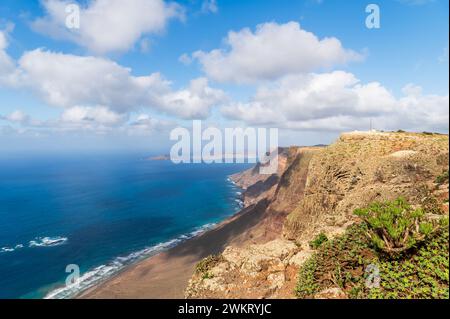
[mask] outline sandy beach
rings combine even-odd
[[[184,291],[194,270],[196,263],[207,256],[220,253],[230,244],[238,246],[248,242],[247,231],[257,225],[262,219],[267,203],[263,201],[255,205],[248,207],[220,224],[215,228],[185,242],[167,251],[151,257],[128,267],[122,272],[102,283],[81,293],[77,298],[96,299],[173,299],[184,298]]]

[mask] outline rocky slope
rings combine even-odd
[[[330,239],[342,234],[359,219],[353,213],[354,209],[365,206],[374,201],[392,200],[400,196],[405,197],[410,203],[424,207],[437,214],[448,214],[448,180],[442,184],[435,182],[448,171],[449,148],[447,135],[405,133],[355,132],[342,134],[337,142],[327,148],[290,148],[285,151],[285,164],[276,176],[268,177],[257,176],[253,170],[233,177],[235,181],[246,187],[247,191],[257,184],[258,191],[246,192],[247,205],[263,200],[267,205],[259,223],[247,232],[245,244],[228,246],[223,252],[200,263],[192,277],[186,290],[186,298],[292,298],[298,278],[298,270],[313,252],[308,243],[322,232]],[[330,298],[340,296],[336,292],[321,294]]]

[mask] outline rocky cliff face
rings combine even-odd
[[[426,207],[431,211],[448,214],[448,182],[437,184],[436,179],[448,170],[449,150],[447,135],[414,134],[409,133],[356,132],[344,134],[333,145],[323,148],[291,148],[283,152],[283,167],[275,177],[259,177],[250,171],[233,177],[239,183],[247,183],[246,190],[257,184],[259,191],[247,193],[249,205],[253,204],[260,199],[269,203],[258,225],[249,231],[249,240],[244,245],[227,247],[222,254],[210,260],[206,267],[198,267],[186,290],[186,298],[292,298],[299,268],[312,253],[309,242],[321,232],[332,238],[342,233],[351,225],[358,221],[353,212],[355,208],[362,207],[374,201],[392,200],[400,196],[405,197],[410,203]]]
[[[449,152],[447,135],[435,135],[400,133],[387,133],[372,132],[368,133],[351,133],[343,134],[337,142],[317,154],[311,161],[303,199],[298,204],[295,210],[289,214],[284,226],[284,236],[300,243],[310,240],[313,236],[323,232],[333,235],[340,233],[350,224],[356,220],[353,214],[354,209],[365,206],[374,201],[392,200],[400,196],[405,197],[411,204],[431,204],[435,201],[432,193],[436,177],[448,169]]]

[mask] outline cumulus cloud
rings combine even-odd
[[[79,105],[106,105],[119,112],[125,112],[144,104],[150,104],[155,101],[155,95],[167,90],[168,84],[157,72],[148,76],[135,77],[131,75],[131,70],[123,67],[108,59],[95,57],[87,57],[58,53],[37,49],[23,54],[18,63],[23,84],[30,87],[50,105],[67,108]]]
[[[94,57],[86,57],[52,52],[39,49],[24,53],[19,60],[16,73],[19,73],[21,86],[30,88],[48,104],[53,106],[62,107],[67,109],[81,106],[88,107],[96,107],[100,105],[115,113],[122,114],[139,111],[143,108],[149,108],[185,119],[199,119],[207,117],[212,107],[225,101],[225,93],[220,90],[209,88],[207,79],[201,78],[193,80],[187,88],[179,90],[175,90],[171,87],[171,83],[163,78],[159,73],[154,73],[147,76],[133,76],[130,69],[122,66],[106,58]],[[75,109],[79,115],[81,110],[88,111],[92,115],[92,109],[81,109]]]
[[[58,39],[65,39],[76,43],[93,52],[101,54],[110,52],[125,51],[133,47],[144,35],[162,32],[170,19],[184,19],[184,10],[180,5],[159,0],[92,0],[85,6],[80,8],[80,29],[70,29],[66,27],[67,16],[66,7],[74,2],[67,0],[42,0],[41,2],[46,12],[45,16],[34,21],[32,25],[34,30]]]
[[[291,74],[305,73],[363,59],[362,55],[354,51],[344,48],[339,40],[333,37],[320,39],[312,33],[306,31],[296,22],[290,22],[285,24],[269,23],[258,25],[254,32],[247,28],[237,32],[230,32],[225,40],[226,48],[213,50],[209,52],[199,51],[193,53],[192,58],[198,60],[207,76],[220,82],[248,83],[267,80],[273,80]]]
[[[198,118],[203,119],[209,117],[211,106],[221,104],[225,102],[227,98],[224,92],[220,90],[211,88],[208,85],[208,80],[205,78],[199,78],[191,81],[189,87],[186,89],[172,92],[161,96],[159,105],[161,105],[165,111],[172,114],[177,114],[180,118],[189,119]]]
[[[139,114],[135,120],[131,121],[125,130],[128,135],[133,136],[144,136],[149,135],[155,132],[162,132],[167,131],[172,128],[176,127],[176,123],[172,121],[158,119],[151,116],[147,114]]]
[[[106,107],[102,106],[94,107],[87,107],[78,106],[67,109],[63,112],[60,119],[64,122],[80,124],[89,123],[95,122],[96,123],[109,126],[116,125],[122,123],[126,120],[127,116],[126,115],[117,113],[112,111]]]
[[[243,121],[251,125],[273,125],[279,127],[298,130],[311,130],[340,131],[356,129],[368,129],[371,118],[380,129],[426,129],[448,131],[448,112],[449,96],[423,95],[421,88],[410,84],[404,87],[403,92],[404,96],[397,98],[387,89],[379,83],[375,82],[363,84],[351,73],[340,71],[330,73],[290,76],[282,79],[272,86],[260,87],[250,102],[232,104],[222,108],[222,114],[230,119]]]

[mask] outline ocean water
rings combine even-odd
[[[137,154],[126,155],[106,155],[48,156],[19,156],[0,159],[0,298],[65,298],[110,276],[129,264],[168,248],[198,234],[237,212],[242,204],[238,199],[240,190],[227,179],[229,175],[247,168],[249,164],[194,164],[176,165],[168,161],[147,161]],[[79,286],[64,287],[68,265],[76,265],[80,268],[81,282]]]

